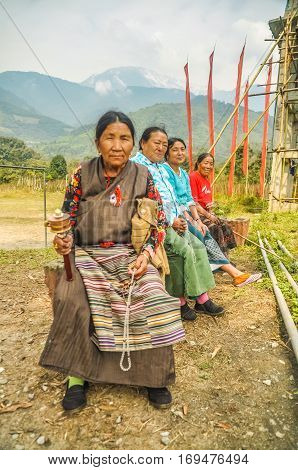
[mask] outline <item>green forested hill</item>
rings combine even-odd
[[[39,153],[33,149],[29,147],[21,140],[15,138],[5,137],[0,137],[0,164],[8,166],[9,165],[23,166],[42,167],[46,166],[49,163],[44,161]],[[10,169],[0,168],[0,183],[12,181],[16,175],[20,175],[19,170]]]
[[[0,135],[14,137],[34,142],[47,141],[67,134],[73,129],[64,123],[37,113],[34,108],[29,105],[23,100],[7,90],[0,88]]]
[[[21,140],[14,138],[4,137],[0,137],[0,164],[5,165],[27,165],[29,161],[35,160],[41,160],[41,156],[38,152],[33,149],[29,147]]]
[[[129,114],[135,125],[137,133],[137,139],[139,139],[143,130],[147,127],[153,125],[160,125],[164,126],[170,136],[182,137],[187,140],[187,129],[185,104],[156,104],[156,105],[138,110]],[[55,141],[37,146],[41,153],[47,156],[52,156],[56,154],[63,154],[67,159],[81,158],[95,154],[95,148],[93,143],[94,135],[95,123],[85,127],[89,135],[82,129],[77,129],[66,137],[59,138]],[[197,96],[192,103],[193,133],[193,149],[196,154],[199,150],[208,150],[208,127],[207,100],[205,96]],[[232,105],[216,101],[214,103],[214,115],[217,134],[233,109]],[[232,132],[232,126],[230,125],[225,132],[216,148],[217,161],[221,162],[228,156],[230,147]],[[262,119],[259,124],[250,136],[250,145],[254,148],[259,148],[262,140]],[[240,140],[242,133],[243,107],[240,111],[238,140]],[[249,119],[251,124],[258,118],[259,114],[250,110]],[[269,124],[270,128],[269,137],[271,136],[273,118],[269,118]]]

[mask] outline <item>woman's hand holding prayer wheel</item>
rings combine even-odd
[[[72,247],[73,241],[73,237],[69,233],[66,237],[62,238],[57,235],[54,237],[53,244],[55,249],[58,254],[62,255],[66,255],[70,253]]]

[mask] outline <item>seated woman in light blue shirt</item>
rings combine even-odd
[[[186,156],[186,145],[182,139],[174,137],[169,139],[168,144],[168,148],[166,154],[166,161],[163,165],[169,176],[169,180],[175,193],[180,209],[180,214],[186,218],[189,230],[195,236],[204,243],[207,250],[209,261],[213,269],[218,268],[226,272],[232,277],[235,286],[239,287],[255,281],[261,277],[260,273],[252,274],[242,272],[232,265],[223,253],[218,244],[211,235],[207,227],[201,221],[196,206],[196,204],[192,197],[189,177],[186,171],[180,167],[185,162]]]
[[[215,285],[206,250],[204,244],[187,230],[186,220],[182,217],[179,205],[173,188],[170,183],[168,174],[162,164],[168,145],[168,138],[164,129],[157,127],[152,127],[145,130],[140,141],[140,151],[131,160],[148,168],[153,178],[155,186],[159,192],[169,225],[164,244],[168,258],[171,272],[166,278],[166,287],[171,296],[180,297],[182,318],[192,320],[196,318],[196,311],[210,315],[215,316],[223,313],[223,308],[214,304],[208,296],[206,292]],[[186,302],[186,298],[196,299],[195,311],[192,311]]]

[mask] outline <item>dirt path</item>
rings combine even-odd
[[[172,390],[174,400],[171,410],[159,411],[148,405],[145,390],[118,386],[104,386],[92,385],[88,394],[88,406],[83,410],[70,416],[63,412],[60,403],[63,396],[62,375],[41,369],[37,364],[51,323],[51,306],[43,280],[42,268],[29,269],[20,264],[1,267],[3,294],[1,298],[0,365],[0,449],[35,449],[40,448],[57,449],[293,449],[298,447],[298,435],[295,429],[295,390],[293,356],[281,338],[280,328],[273,295],[257,286],[248,286],[241,290],[233,288],[227,276],[216,276],[219,286],[212,292],[212,298],[227,307],[225,316],[216,320],[202,316],[193,323],[186,323],[187,341],[175,347],[177,380]],[[2,414],[4,409],[20,403],[30,407]],[[170,444],[165,447],[161,442],[162,431],[169,431]],[[46,437],[46,443],[40,446],[36,441],[41,436]],[[244,266],[238,255],[237,264]]]
[[[23,190],[10,191],[6,191],[1,188],[0,197],[0,249],[33,248],[43,248],[45,245],[43,194],[39,192],[30,192]],[[59,192],[49,192],[47,196],[47,216],[53,213],[56,208],[61,206],[63,199],[63,193]],[[53,236],[48,229],[48,243],[52,240]]]
[[[0,223],[0,249],[10,249],[43,248],[45,245],[45,231],[42,218],[35,220],[22,218],[21,220],[17,218],[11,218],[10,220],[6,218],[4,223]],[[50,245],[54,235],[47,229],[47,244]]]

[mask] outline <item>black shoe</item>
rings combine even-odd
[[[87,401],[86,396],[86,389],[88,388],[88,384],[86,381],[84,385],[73,385],[72,387],[68,388],[62,401],[62,405],[64,409],[64,410],[68,411],[73,410],[80,408],[81,408],[86,405]]]
[[[196,301],[195,307],[195,311],[197,312],[206,314],[214,317],[223,315],[224,311],[224,308],[213,303],[211,299],[208,299],[204,304],[200,304]]]
[[[180,307],[181,312],[181,316],[183,320],[190,320],[192,321],[196,319],[197,317],[197,315],[195,311],[189,307],[189,306],[187,303]]]
[[[147,387],[149,403],[155,407],[156,408],[161,409],[169,408],[172,402],[172,397],[170,392],[166,387],[160,388],[151,388]]]

